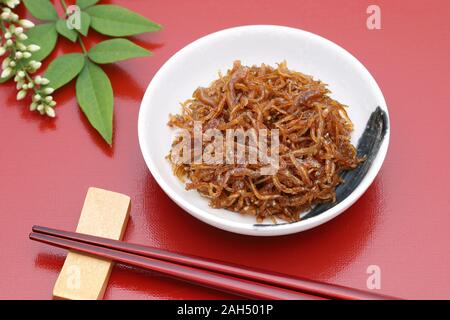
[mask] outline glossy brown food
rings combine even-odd
[[[173,166],[174,174],[184,181],[188,190],[195,189],[203,196],[209,198],[210,205],[215,208],[224,208],[232,211],[255,216],[258,223],[267,217],[276,223],[279,219],[290,222],[299,220],[301,213],[308,210],[317,203],[335,201],[335,187],[342,182],[339,173],[356,167],[362,160],[357,157],[356,150],[349,140],[353,125],[345,110],[346,106],[332,99],[325,84],[299,72],[289,70],[285,62],[281,63],[275,68],[266,65],[247,67],[236,61],[230,70],[206,88],[199,87],[193,94],[192,98],[183,103],[180,115],[170,115],[169,126],[186,129],[193,134],[194,121],[201,121],[203,131],[212,128],[222,131],[225,137],[225,129],[265,129],[269,130],[278,129],[279,135],[279,168],[274,175],[262,175],[260,170],[265,164],[200,164],[175,162],[172,151],[167,157]],[[174,140],[173,147],[181,141],[179,137]],[[206,147],[209,142],[203,142],[202,149]]]

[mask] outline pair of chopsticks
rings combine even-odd
[[[305,279],[296,278],[281,274],[267,272],[213,260],[180,254],[146,246],[78,233],[65,231],[39,226],[33,226],[32,231],[29,235],[30,239],[54,246],[83,253],[133,266],[158,272],[181,280],[241,296],[247,298],[260,299],[296,300],[311,299],[315,300],[330,299],[347,299],[356,300],[379,299],[391,299],[393,298],[359,290]]]

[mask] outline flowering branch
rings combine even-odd
[[[54,108],[56,104],[51,94],[55,91],[53,88],[46,86],[49,84],[49,80],[40,76],[32,78],[31,74],[35,73],[41,66],[41,62],[30,60],[32,53],[40,50],[40,47],[34,44],[25,45],[24,42],[28,38],[24,31],[35,26],[31,21],[24,19],[19,19],[18,15],[11,10],[20,4],[20,0],[0,0],[0,27],[3,35],[0,39],[0,56],[8,55],[3,61],[1,66],[2,70],[0,78],[5,79],[13,77],[18,91],[17,96],[17,100],[23,100],[30,92],[32,96],[32,102],[29,110],[38,112],[42,115],[46,115],[50,117],[55,117],[55,113]]]
[[[55,91],[76,79],[76,96],[78,104],[90,123],[108,144],[112,147],[113,131],[114,96],[111,82],[101,66],[133,58],[150,56],[150,52],[124,37],[161,30],[161,26],[136,13],[118,5],[97,3],[101,0],[77,0],[75,5],[67,6],[64,0],[59,0],[65,12],[64,16],[59,15],[54,4],[49,0],[0,0],[0,56],[6,56],[1,64],[0,83],[13,78],[17,88],[17,99],[21,100],[30,95],[32,99],[29,110],[55,118],[55,102],[52,95]],[[74,52],[58,56],[51,61],[42,77],[33,75],[41,66],[41,61],[48,57],[55,48],[59,35],[72,42],[79,42],[84,53]],[[99,42],[88,50],[84,45],[82,37],[87,37],[89,29],[114,38]],[[22,2],[28,12],[35,18],[43,23],[36,26],[30,21],[21,18],[12,10]]]

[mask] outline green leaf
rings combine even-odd
[[[58,15],[54,7],[50,1],[48,0],[24,0],[24,3],[29,12],[36,18],[41,20],[48,21],[55,21],[59,19]]]
[[[156,31],[161,29],[161,26],[136,13],[122,7],[115,5],[97,5],[87,9],[86,11],[91,17],[91,27],[100,33],[111,36],[128,36],[148,32]]]
[[[29,38],[23,42],[27,45],[32,44],[40,45],[40,50],[33,53],[30,59],[31,60],[41,61],[47,57],[53,50],[56,44],[57,40],[57,33],[55,23],[47,23],[38,25],[30,29],[26,34]]]
[[[80,29],[77,29],[77,31],[81,33],[83,36],[87,36],[91,21],[90,15],[85,12],[82,11],[80,14]]]
[[[76,3],[81,9],[85,9],[97,3],[100,0],[77,0]]]
[[[78,35],[78,33],[73,29],[69,29],[67,26],[67,21],[63,19],[61,19],[57,21],[56,25],[56,29],[58,33],[68,39],[73,42],[76,42]]]
[[[101,42],[89,50],[88,57],[93,61],[100,64],[111,63],[138,57],[150,56],[151,52],[141,47],[126,39],[112,39]]]
[[[43,76],[51,82],[47,85],[55,90],[61,87],[68,83],[78,75],[81,71],[85,63],[85,58],[83,54],[79,53],[73,53],[71,54],[67,54],[60,56],[51,62]]]
[[[80,74],[77,79],[76,86],[76,94],[78,102],[82,110],[91,124],[111,147],[112,143],[113,117],[113,90],[109,79],[105,72],[97,65],[87,60]]]

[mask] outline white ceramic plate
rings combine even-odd
[[[334,99],[349,106],[348,113],[355,126],[351,141],[356,145],[365,127],[370,115],[378,105],[387,113],[387,108],[382,92],[374,79],[365,67],[354,57],[344,49],[332,42],[312,33],[288,27],[265,25],[255,25],[227,29],[208,35],[193,42],[179,51],[164,64],[154,77],[148,87],[142,101],[139,115],[138,128],[140,147],[147,165],[157,182],[167,194],[172,199],[181,207],[195,217],[213,226],[236,233],[260,236],[269,236],[289,234],[306,230],[324,223],[337,216],[349,207],[365,192],[376,176],[386,155],[389,141],[389,128],[386,134],[378,153],[365,177],[358,186],[346,199],[321,214],[299,222],[262,227],[255,225],[255,218],[238,214],[222,209],[213,209],[208,206],[208,200],[202,197],[195,191],[186,191],[184,185],[172,174],[171,167],[165,157],[168,154],[175,132],[166,125],[170,113],[174,114],[180,111],[179,103],[189,98],[198,86],[208,86],[217,76],[219,69],[223,72],[232,67],[233,61],[239,59],[243,65],[264,64],[274,65],[286,59],[289,68],[311,75],[328,84]]]

